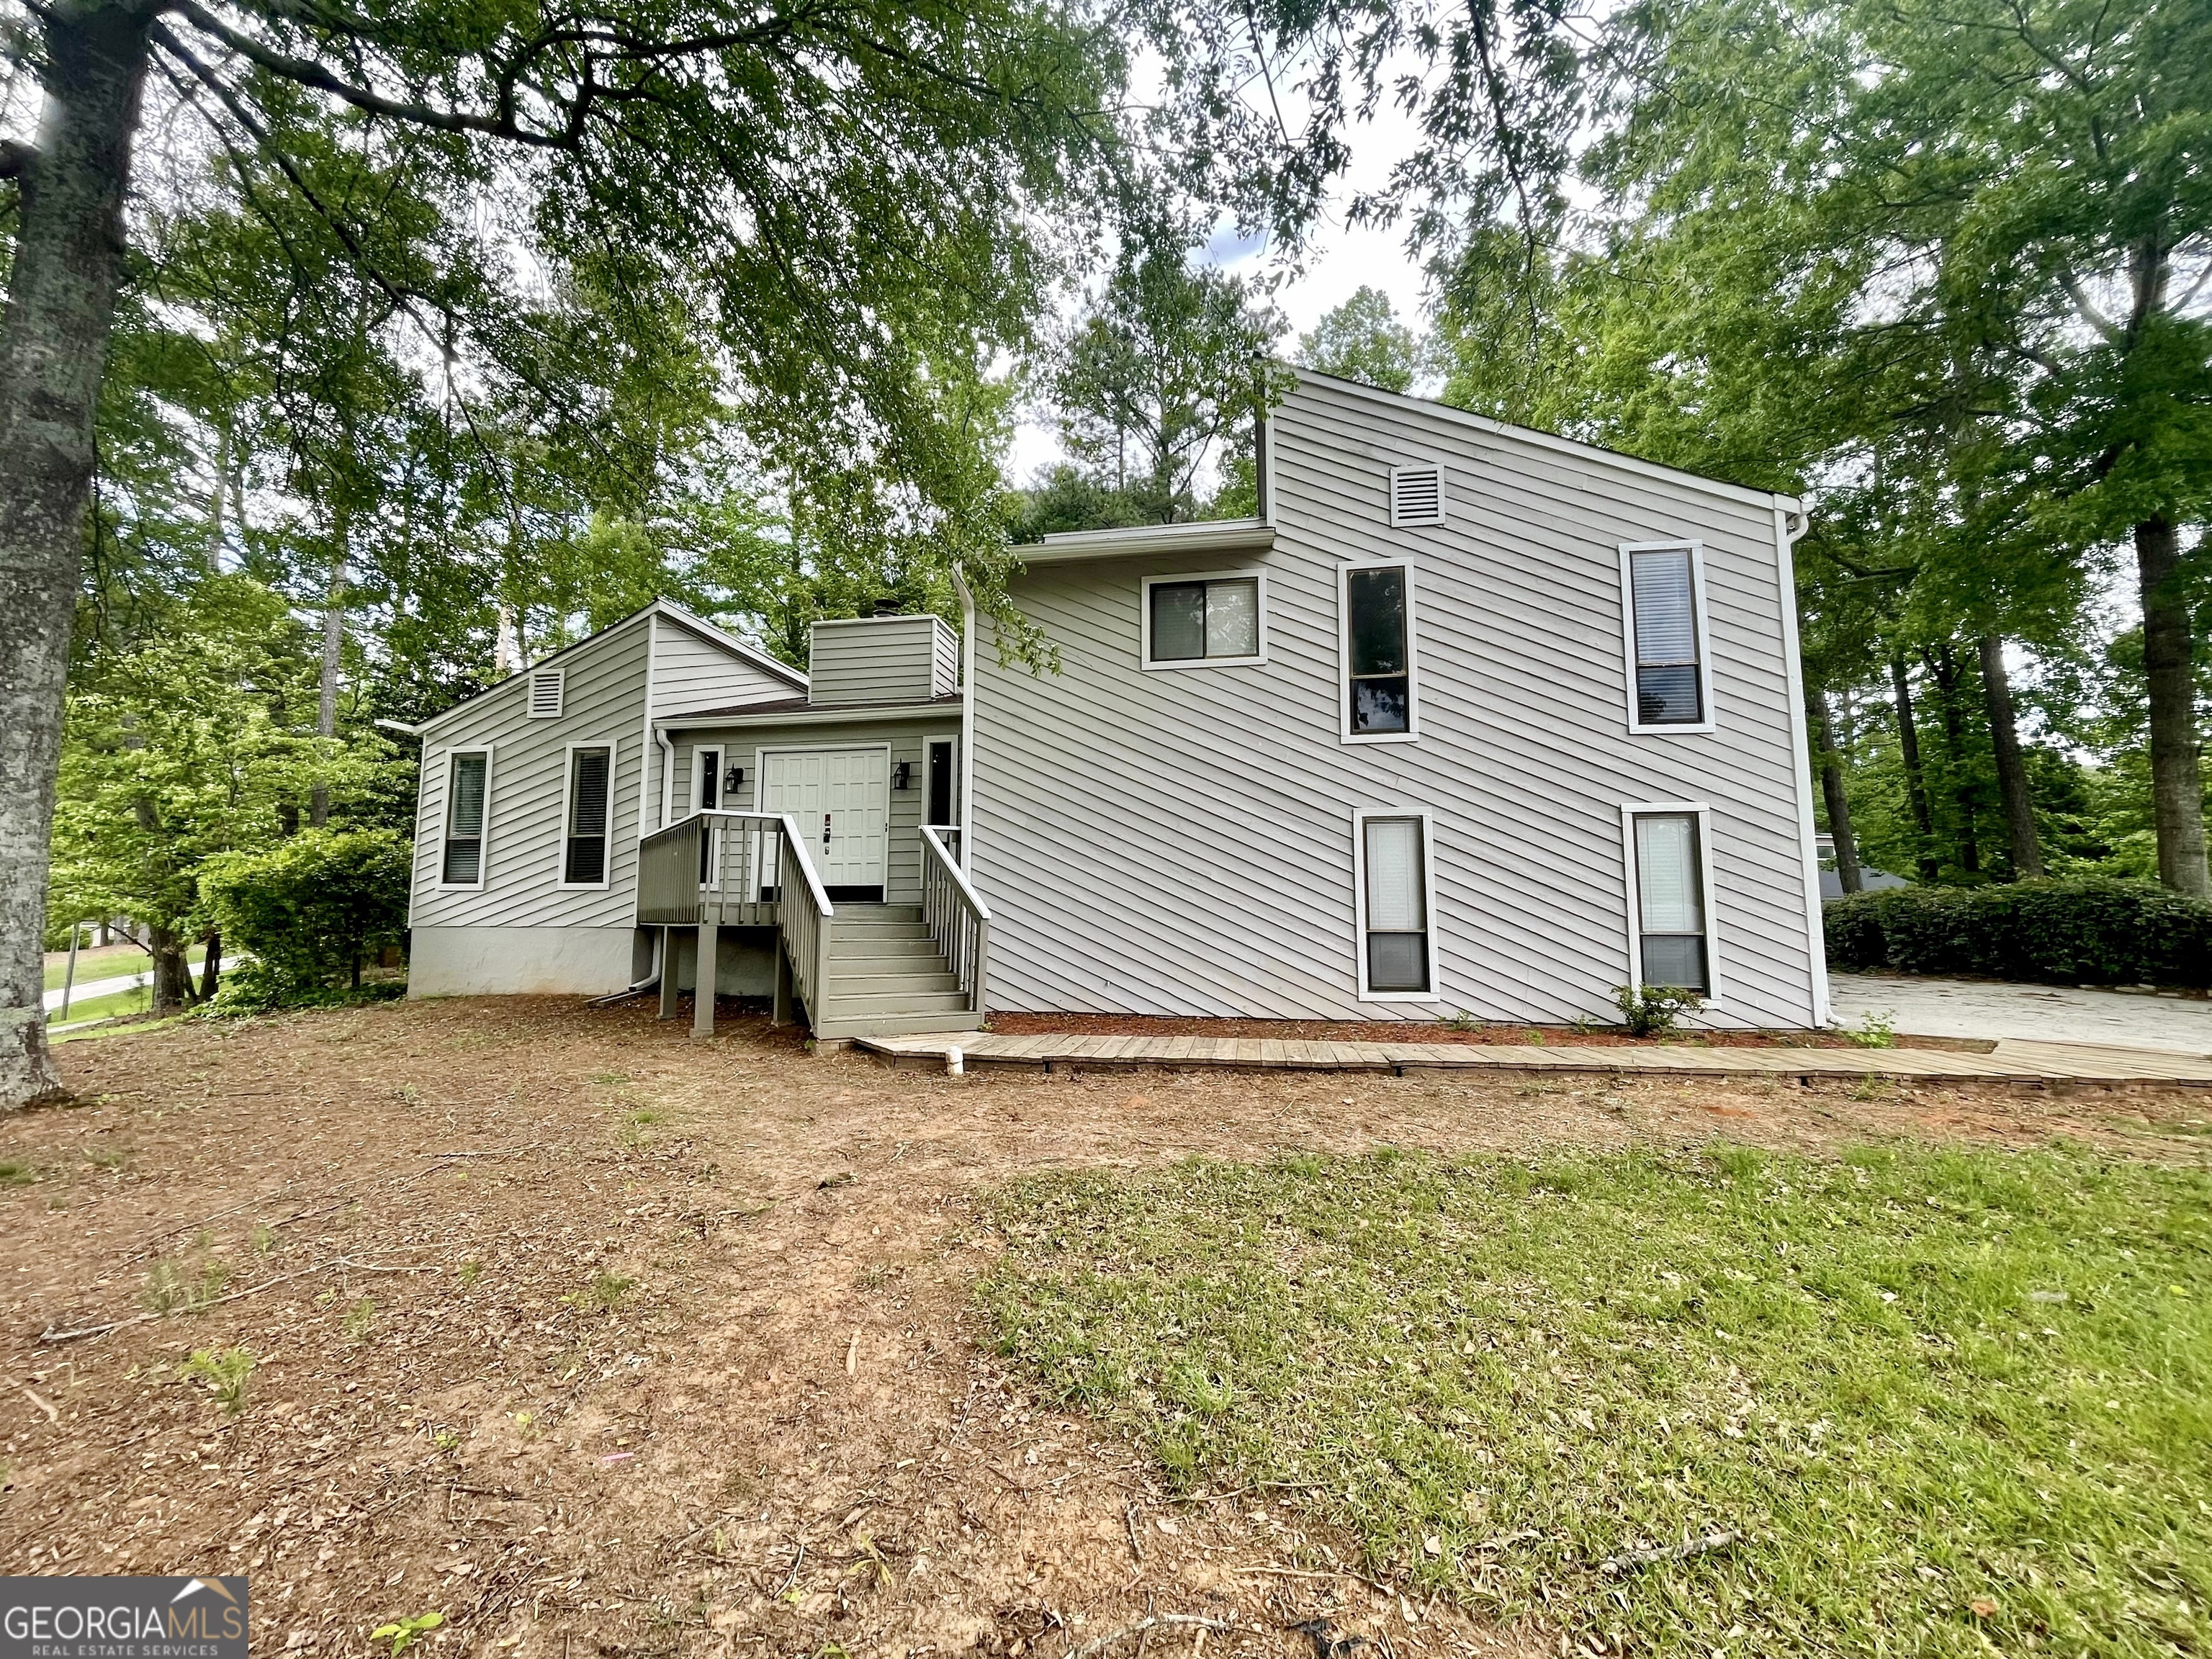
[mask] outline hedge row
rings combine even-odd
[[[2070,984],[2143,984],[2197,988],[2212,987],[2212,904],[2144,883],[2105,878],[2063,878],[1972,887],[1907,887],[1844,896],[1825,904],[1827,963],[1838,971],[1883,969],[1937,975],[1978,975],[2011,980]]]

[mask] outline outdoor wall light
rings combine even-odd
[[[896,790],[904,791],[909,787],[912,767],[911,762],[902,760],[896,763],[893,768],[893,778],[894,787]]]
[[[727,769],[725,779],[725,788],[726,793],[733,793],[742,788],[745,775],[744,767],[733,766]]]

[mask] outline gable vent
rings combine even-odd
[[[562,711],[564,670],[551,670],[532,672],[530,680],[528,714],[532,719],[549,719],[559,717]]]
[[[1434,465],[1393,467],[1390,473],[1390,521],[1393,526],[1432,525],[1443,523],[1446,518],[1442,468]]]

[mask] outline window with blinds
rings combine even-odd
[[[1187,666],[1257,662],[1262,659],[1261,582],[1256,576],[1157,579],[1146,581],[1147,666]]]
[[[579,746],[569,750],[568,808],[562,867],[562,884],[574,886],[604,886],[607,880],[607,861],[611,823],[611,748],[608,746]]]
[[[1363,921],[1363,994],[1425,994],[1432,988],[1424,824],[1418,816],[1364,816],[1359,822]]]
[[[483,885],[489,754],[486,750],[453,751],[448,760],[445,827],[441,876],[441,884],[455,887],[476,887]]]
[[[1403,563],[1347,566],[1341,570],[1344,736],[1347,738],[1411,736],[1415,716],[1410,567]]]
[[[1632,814],[1636,866],[1640,981],[1643,985],[1674,988],[1704,994],[1710,991],[1711,981],[1698,815],[1691,811]]]
[[[1630,548],[1625,556],[1633,675],[1633,725],[1640,728],[1703,725],[1708,717],[1699,611],[1700,588],[1697,555],[1690,546]]]

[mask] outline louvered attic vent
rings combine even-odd
[[[1390,522],[1394,526],[1441,524],[1446,518],[1442,468],[1434,465],[1393,467],[1390,473]]]
[[[534,672],[531,675],[528,714],[532,719],[550,719],[559,717],[562,711],[564,670],[550,670]]]

